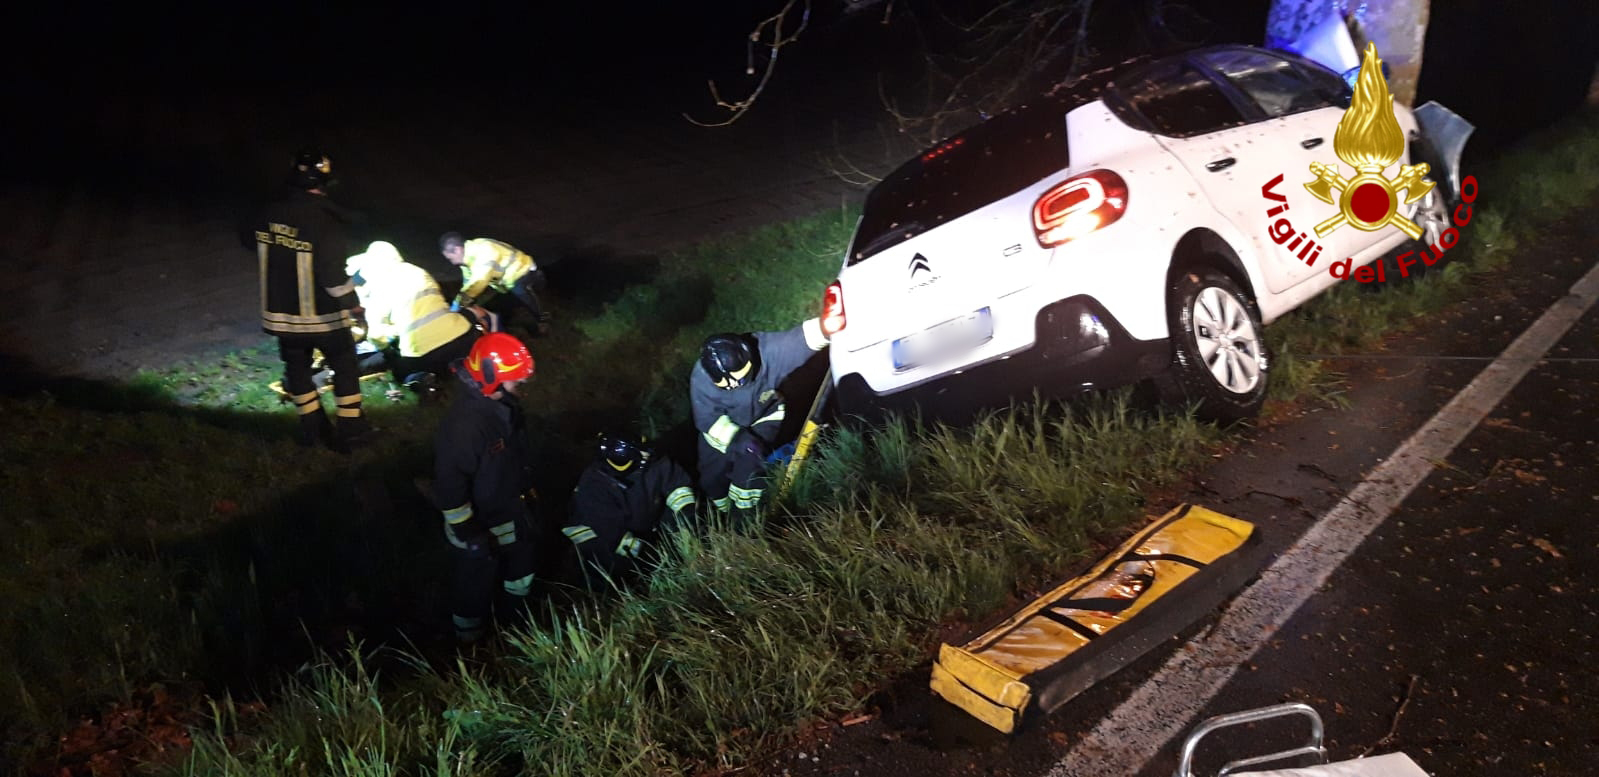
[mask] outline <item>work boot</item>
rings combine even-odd
[[[430,372],[419,372],[407,376],[405,380],[405,386],[419,397],[420,402],[428,402],[437,399],[440,391],[439,382],[435,375]]]
[[[378,430],[370,424],[366,417],[362,416],[341,418],[329,444],[330,448],[340,453],[348,453],[356,449],[368,446],[374,439]]]
[[[333,436],[333,426],[323,411],[318,410],[299,415],[299,428],[296,438],[296,443],[303,447],[314,447],[324,440]]]

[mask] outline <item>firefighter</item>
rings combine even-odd
[[[669,458],[658,456],[644,446],[644,441],[629,434],[612,432],[600,435],[594,461],[583,471],[572,497],[570,517],[563,533],[575,544],[585,578],[595,569],[615,579],[652,560],[651,549],[663,533],[684,527],[693,515],[697,500],[688,474]]]
[[[285,369],[283,386],[298,410],[300,423],[299,444],[311,446],[324,439],[336,450],[344,450],[371,431],[363,414],[354,338],[350,329],[361,313],[353,284],[342,266],[347,252],[347,223],[325,193],[332,181],[331,159],[317,149],[305,149],[298,154],[291,168],[288,196],[265,207],[255,220],[254,235],[261,282],[260,300],[263,331],[276,337]],[[312,363],[315,350],[320,350],[333,373],[337,427],[327,421],[313,377]]]
[[[440,250],[444,257],[462,270],[462,287],[454,303],[455,308],[465,308],[479,303],[492,292],[509,294],[532,315],[538,335],[548,334],[550,315],[543,310],[537,295],[545,286],[545,276],[530,255],[506,243],[486,238],[464,239],[460,233],[450,232],[440,237]]]
[[[479,335],[480,321],[467,310],[452,312],[435,280],[423,269],[406,262],[395,247],[386,241],[378,241],[370,244],[365,252],[349,257],[345,266],[356,286],[365,314],[367,340],[380,349],[396,383],[424,393],[433,384],[433,375],[446,372],[450,364],[466,357]]]
[[[775,445],[786,411],[784,399],[776,387],[828,341],[815,317],[790,330],[749,334],[718,333],[706,339],[690,377],[690,398],[694,427],[700,432],[699,445],[700,492],[718,512],[745,519],[755,510],[763,494],[763,468]]]
[[[513,624],[523,616],[534,578],[533,532],[529,514],[532,507],[531,459],[523,413],[516,396],[518,388],[535,374],[534,361],[527,347],[508,333],[489,333],[476,340],[465,359],[451,366],[462,385],[435,436],[434,502],[445,518],[444,532],[456,558],[451,612],[458,641],[466,645],[483,637],[489,625],[491,609],[497,609],[501,626]]]

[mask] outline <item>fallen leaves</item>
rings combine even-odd
[[[206,704],[197,692],[172,693],[162,684],[153,684],[125,703],[111,703],[97,717],[85,718],[59,739],[55,752],[31,766],[26,774],[53,777],[118,777],[139,773],[144,765],[168,760],[187,750],[192,745],[188,730],[202,721]],[[244,714],[258,714],[265,706],[253,703],[237,708]]]
[[[1532,540],[1532,544],[1552,557],[1558,560],[1563,558],[1562,554],[1558,551],[1554,545],[1547,540],[1542,538],[1537,538]]]
[[[1547,478],[1538,474],[1517,468],[1511,468],[1511,472],[1516,480],[1523,484],[1532,485],[1547,482]]]

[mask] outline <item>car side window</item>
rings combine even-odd
[[[1339,75],[1321,66],[1308,62],[1300,61],[1297,68],[1320,94],[1332,104],[1341,108],[1349,108],[1352,96],[1352,90],[1349,84]]]
[[[1210,77],[1184,62],[1177,60],[1157,64],[1132,76],[1117,85],[1119,93],[1145,120],[1152,132],[1175,137],[1185,137],[1217,131],[1245,124],[1244,117]]]
[[[1217,70],[1255,102],[1266,118],[1275,118],[1332,105],[1322,90],[1315,88],[1286,60],[1260,52],[1247,50],[1223,50],[1204,54],[1200,59]]]

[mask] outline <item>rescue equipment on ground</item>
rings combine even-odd
[[[1405,754],[1398,752],[1331,763],[1324,745],[1323,722],[1315,709],[1301,702],[1292,702],[1207,718],[1182,741],[1179,764],[1173,777],[1197,777],[1193,767],[1200,742],[1209,734],[1220,729],[1292,716],[1302,716],[1308,720],[1308,738],[1297,747],[1230,761],[1214,774],[1218,777],[1234,774],[1240,769],[1250,768],[1247,774],[1257,777],[1426,777],[1427,773]],[[1315,759],[1316,765],[1296,768],[1255,771],[1252,767],[1294,759]]]
[[[793,445],[791,455],[781,477],[778,493],[780,498],[787,493],[803,468],[824,426],[821,420],[822,415],[833,386],[832,373],[830,367],[824,375],[805,420],[797,440]]]
[[[1151,524],[1079,576],[1042,595],[988,631],[961,646],[943,644],[932,670],[931,690],[984,723],[1004,733],[1012,733],[1031,708],[1049,713],[1214,609],[1258,571],[1252,551],[1260,545],[1253,525],[1195,505],[1183,505]]]

